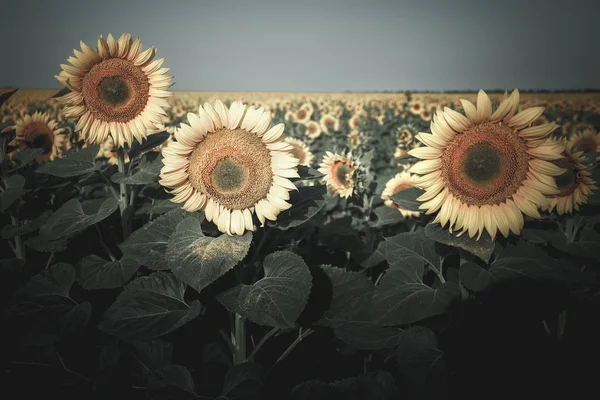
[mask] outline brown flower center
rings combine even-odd
[[[111,58],[103,61],[93,66],[87,74],[82,78],[82,93],[86,106],[97,119],[110,122],[129,122],[140,114],[144,109],[148,101],[150,85],[148,78],[144,72],[130,61],[117,58]]]
[[[574,143],[574,147],[578,147],[577,148],[578,151],[582,151],[587,153],[590,152],[595,152],[597,151],[596,146],[597,148],[596,142],[595,140],[588,138],[583,138]]]
[[[242,129],[231,130],[225,129],[220,129],[213,133],[209,133],[198,145],[192,153],[188,169],[190,182],[195,189],[206,194],[221,205],[232,210],[252,207],[260,200],[266,198],[272,183],[271,153],[259,137],[252,133]]]
[[[296,114],[296,119],[300,120],[304,119],[307,115],[307,112],[305,110],[301,109]]]
[[[346,187],[351,187],[353,184],[351,177],[355,169],[355,168],[350,165],[347,161],[335,161],[332,167],[332,177],[335,183],[341,186]]]
[[[575,164],[570,158],[566,157],[554,162],[554,164],[562,168],[566,168],[566,172],[554,178],[556,183],[557,187],[561,192],[557,195],[560,197],[571,195],[579,185],[579,178],[576,171]]]
[[[499,204],[504,201],[517,191],[526,177],[529,158],[525,144],[509,127],[500,124],[484,123],[472,127],[457,136],[444,150],[442,156],[441,176],[449,190],[452,194],[466,204],[481,206],[486,205]]]
[[[51,153],[53,148],[54,140],[54,135],[52,131],[46,124],[39,122],[34,122],[24,128],[23,135],[25,144],[29,148],[40,148],[43,150],[43,154]]]

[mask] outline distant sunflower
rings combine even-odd
[[[18,147],[18,151],[35,148],[39,148],[44,151],[36,159],[37,163],[41,163],[52,160],[59,156],[65,147],[67,138],[64,128],[58,128],[58,124],[54,121],[50,119],[49,115],[40,112],[36,112],[31,115],[27,114],[21,119],[17,119],[14,127],[16,136],[12,143]]]
[[[349,133],[348,137],[351,149],[356,149],[361,143],[360,132],[357,130],[353,130]]]
[[[558,215],[570,214],[575,210],[579,211],[579,206],[586,203],[589,195],[593,191],[597,189],[589,171],[589,166],[584,164],[583,151],[573,152],[570,142],[564,141],[560,141],[564,146],[565,157],[553,163],[560,167],[566,169],[566,172],[554,178],[560,193],[556,196],[549,199],[549,204],[541,208],[545,211],[551,212],[556,208]]]
[[[583,151],[585,153],[596,152],[600,152],[600,133],[598,133],[592,129],[586,129],[572,135],[569,139],[569,148],[575,148],[579,151]]]
[[[385,187],[380,197],[384,200],[384,204],[389,207],[395,208],[399,210],[403,217],[407,218],[416,217],[421,213],[408,210],[405,209],[394,202],[390,198],[390,197],[402,191],[413,187],[411,179],[411,174],[405,171],[401,171],[403,172],[398,173],[386,183]]]
[[[328,133],[332,133],[338,131],[339,131],[339,124],[340,126],[339,120],[335,115],[331,114],[325,114],[321,116],[320,121],[320,125],[323,132]]]
[[[321,128],[319,124],[315,121],[309,121],[306,125],[306,129],[305,133],[308,138],[314,139],[318,138],[321,134]]]
[[[360,128],[361,118],[361,114],[357,113],[356,113],[349,119],[348,124],[351,130],[356,130]]]
[[[423,102],[418,100],[414,100],[409,103],[409,108],[410,112],[414,115],[420,115],[421,113],[425,108],[425,106]]]
[[[493,113],[489,97],[480,89],[477,100],[477,107],[467,100],[461,100],[466,116],[446,107],[443,112],[437,112],[431,124],[432,134],[420,133],[416,138],[427,146],[411,150],[408,154],[425,160],[415,164],[409,172],[423,176],[413,178],[414,185],[423,188],[426,192],[417,199],[424,202],[419,206],[429,214],[439,211],[434,221],[444,226],[449,224],[449,229],[461,230],[478,239],[485,229],[494,239],[498,230],[506,237],[512,232],[519,235],[524,223],[523,213],[533,218],[541,218],[537,208],[549,204],[545,196],[560,193],[553,178],[566,171],[549,161],[561,159],[561,146],[546,139],[558,126],[554,123],[530,126],[543,112],[543,107],[534,107],[516,113],[519,105],[519,93],[517,89],[503,101]]]
[[[284,124],[279,124],[271,128],[271,117],[269,112],[244,105],[238,101],[233,102],[228,110],[220,100],[213,105],[207,103],[199,107],[198,114],[188,114],[189,125],[183,122],[175,134],[175,141],[162,150],[164,166],[161,171],[159,183],[170,190],[175,195],[170,201],[183,204],[183,209],[190,211],[204,210],[206,219],[215,223],[220,231],[232,235],[242,235],[247,230],[253,230],[252,214],[256,214],[262,225],[268,220],[275,221],[280,212],[289,208],[289,192],[297,188],[288,178],[299,177],[297,170],[298,160],[292,153],[293,147],[284,141]]]
[[[343,198],[348,198],[353,194],[354,184],[353,174],[357,168],[350,157],[345,157],[345,156],[327,151],[323,158],[318,171],[325,175],[323,180],[333,194],[338,195]]]
[[[135,138],[140,143],[161,119],[169,105],[165,99],[172,94],[166,91],[172,84],[172,76],[165,75],[168,69],[160,67],[165,59],[152,60],[155,55],[155,48],[150,48],[141,52],[142,45],[140,37],[133,41],[130,34],[123,34],[116,42],[110,33],[106,41],[100,36],[95,50],[80,42],[82,52],[74,50],[75,57],[69,57],[68,61],[73,65],[61,64],[62,71],[55,78],[72,91],[60,98],[65,105],[63,113],[66,118],[79,118],[76,128],[89,143],[103,143],[110,134],[113,138],[118,148],[132,143]]]
[[[293,114],[293,121],[301,124],[305,124],[309,122],[312,114],[307,108],[301,108]]]
[[[290,137],[286,137],[284,141],[292,146],[293,148],[291,151],[292,155],[299,160],[298,165],[311,166],[314,158],[313,154],[310,150],[309,146],[300,140],[295,138]]]

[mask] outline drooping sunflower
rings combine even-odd
[[[263,109],[248,108],[239,101],[234,101],[228,109],[218,99],[213,105],[207,103],[199,107],[198,114],[188,113],[189,124],[182,123],[175,133],[175,141],[162,150],[164,166],[161,170],[159,183],[176,195],[170,200],[176,203],[184,203],[182,208],[190,212],[204,210],[206,219],[215,223],[220,231],[232,235],[242,235],[245,231],[254,229],[252,215],[256,214],[263,227],[266,220],[275,221],[280,212],[289,208],[289,192],[297,187],[288,178],[299,177],[297,170],[298,159],[293,156],[293,147],[284,141],[284,124],[279,124],[271,127],[271,115]]]
[[[582,151],[586,153],[591,152],[600,152],[600,133],[596,133],[596,131],[592,129],[585,129],[571,136],[566,146],[570,149],[576,149]]]
[[[390,197],[402,191],[413,187],[411,179],[411,174],[406,171],[399,172],[387,182],[381,196],[386,206],[398,209],[404,218],[418,217],[421,214],[418,212],[407,210],[392,201]]]
[[[287,137],[283,140],[294,148],[291,151],[293,156],[299,160],[298,165],[311,166],[314,158],[313,154],[310,150],[309,146],[302,141],[298,139],[290,137]]]
[[[73,65],[61,64],[62,71],[55,78],[72,91],[61,97],[64,106],[63,113],[66,118],[79,118],[76,128],[90,144],[103,144],[109,135],[113,137],[115,144],[119,147],[132,143],[134,139],[142,141],[161,119],[169,105],[165,99],[172,94],[166,90],[172,85],[172,77],[165,74],[169,68],[160,68],[165,58],[152,61],[156,51],[154,47],[141,51],[142,45],[140,37],[133,41],[131,35],[125,33],[116,42],[110,33],[105,41],[100,35],[96,51],[80,41],[82,51],[74,50],[75,57],[69,57],[68,61]]]
[[[573,210],[578,211],[580,205],[587,203],[588,196],[593,191],[598,189],[589,171],[590,166],[585,164],[585,159],[582,157],[583,151],[579,151],[575,152],[570,141],[560,140],[560,142],[564,147],[564,157],[554,162],[559,167],[566,169],[566,172],[554,178],[559,191],[558,195],[550,198],[548,204],[541,209],[550,213],[555,209],[559,215],[568,214],[572,214]]]
[[[494,112],[488,95],[480,89],[477,99],[477,106],[466,100],[461,99],[466,116],[447,107],[436,114],[431,124],[431,134],[419,133],[416,138],[427,146],[413,149],[408,154],[424,160],[415,164],[409,172],[423,176],[412,178],[415,186],[423,188],[426,192],[417,199],[424,202],[420,207],[427,215],[439,211],[434,222],[468,234],[479,239],[485,228],[493,239],[499,230],[505,238],[511,232],[519,234],[524,224],[523,214],[536,218],[541,218],[537,208],[549,204],[546,195],[557,195],[559,191],[553,178],[566,171],[550,162],[561,158],[561,146],[546,139],[558,126],[554,123],[530,126],[543,112],[544,107],[533,107],[517,113],[519,102],[519,92],[515,89],[509,97],[503,100]]]
[[[334,195],[338,195],[343,198],[348,198],[353,194],[354,186],[354,181],[353,177],[354,173],[357,168],[352,160],[351,156],[345,156],[327,151],[323,158],[318,170],[320,173],[324,174],[323,180],[329,189]]]
[[[35,112],[33,115],[27,114],[21,119],[17,120],[14,127],[16,136],[12,144],[19,147],[17,151],[33,148],[41,148],[44,152],[36,158],[36,162],[41,163],[52,160],[59,156],[65,147],[67,137],[65,134],[65,128],[58,128],[58,123],[50,118],[48,114],[39,112]]]

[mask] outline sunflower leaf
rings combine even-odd
[[[75,306],[69,311],[65,314],[62,322],[61,329],[60,337],[63,338],[82,331],[88,323],[91,317],[92,307],[91,303],[86,301]]]
[[[392,374],[387,371],[376,371],[367,373],[354,377],[346,378],[332,382],[327,382],[317,379],[312,379],[296,385],[292,390],[292,399],[297,400],[326,399],[371,400],[369,399],[386,400],[393,400],[399,398],[399,393]]]
[[[551,239],[552,246],[564,252],[575,256],[584,257],[588,257],[600,259],[600,255],[597,248],[600,246],[600,234],[591,229],[585,229],[580,232],[578,241],[573,242],[569,242],[563,232],[555,232]]]
[[[146,153],[152,150],[156,147],[160,145],[170,138],[170,133],[162,131],[164,132],[160,132],[148,135],[146,139],[144,139],[141,144],[136,140],[134,140],[128,152],[127,152],[131,160],[138,156]]]
[[[71,90],[67,87],[65,87],[63,88],[50,97],[50,98],[54,99],[55,98],[59,98],[69,93],[71,93]]]
[[[61,252],[67,250],[68,238],[64,237],[57,240],[48,240],[41,236],[32,236],[25,241],[24,244],[29,247],[37,251],[42,252],[55,252],[53,253]]]
[[[144,156],[138,166],[137,170],[130,176],[125,175],[124,173],[118,172],[114,173],[111,177],[112,182],[119,184],[124,183],[130,185],[145,185],[157,182],[161,169],[163,166],[162,159],[162,155],[158,154],[153,160],[149,160],[148,156]]]
[[[15,174],[4,179],[4,190],[0,195],[0,211],[3,212],[7,210],[20,196],[22,192],[25,185],[25,178],[19,174]]]
[[[234,366],[225,374],[224,385],[221,397],[228,400],[252,398],[260,398],[263,387],[264,373],[261,367],[257,364],[250,362],[245,362]]]
[[[33,220],[29,222],[25,223],[19,227],[12,225],[7,225],[2,228],[1,235],[1,239],[10,239],[16,236],[21,236],[37,231],[40,227],[46,223],[52,213],[50,210],[45,210],[40,216]]]
[[[135,258],[142,264],[154,270],[164,270],[168,269],[166,257],[166,252],[170,236],[174,233],[179,223],[184,219],[187,214],[183,209],[179,208],[167,213],[152,221],[135,231],[122,243],[119,246],[124,255],[129,255]]]
[[[399,191],[399,192],[389,197],[394,203],[407,210],[411,211],[420,212],[424,211],[418,208],[422,204],[416,199],[426,192],[425,191],[416,187],[412,187],[407,189]]]
[[[377,221],[373,222],[373,227],[382,227],[396,224],[405,220],[401,213],[396,209],[391,207],[385,206],[382,206],[375,208],[374,213],[377,217]]]
[[[92,145],[80,150],[72,150],[68,152],[62,157],[43,164],[38,167],[34,172],[47,174],[63,178],[72,177],[88,174],[97,170],[95,160],[99,150],[99,145]]]
[[[307,221],[319,212],[326,204],[325,196],[327,192],[326,186],[322,185],[316,186],[306,186],[298,188],[298,191],[291,191],[289,203],[291,203],[292,207],[280,213],[276,221],[269,221],[267,225],[275,227],[281,230],[287,230],[300,225]]]
[[[20,89],[13,89],[15,90],[8,91],[0,94],[0,107],[13,95]]]
[[[43,149],[39,148],[30,148],[21,150],[13,154],[11,158],[17,165],[16,170],[28,164],[34,160],[43,153]]]
[[[427,383],[428,379],[435,378],[446,369],[446,360],[445,353],[438,348],[438,342],[435,333],[429,329],[421,326],[414,326],[409,328],[402,333],[395,353],[399,372],[412,384],[421,388]]]
[[[270,254],[265,258],[263,265],[265,276],[252,285],[239,285],[227,291],[220,293],[216,298],[227,308],[233,310],[255,323],[280,328],[292,328],[296,326],[296,321],[307,304],[312,284],[312,277],[308,267],[301,257],[289,251],[280,251]]]
[[[105,260],[94,254],[92,254],[78,261],[77,270],[77,280],[84,289],[88,290],[116,288],[120,287],[128,281],[140,267],[140,263],[133,257],[127,255],[123,256],[120,260],[110,261]]]
[[[147,215],[149,214],[160,215],[178,208],[181,208],[181,204],[175,203],[168,199],[162,200],[156,200],[152,203],[146,203],[141,206],[135,213],[137,215]]]
[[[113,198],[90,200],[81,202],[77,199],[71,199],[57,210],[40,229],[40,235],[47,240],[54,240],[78,233],[110,216],[118,207],[118,202]]]
[[[173,353],[173,347],[172,343],[158,339],[147,341],[132,342],[133,365],[131,369],[132,374],[138,378],[143,382],[149,382],[153,377],[153,373],[158,369],[167,365],[171,364]]]
[[[104,314],[104,320],[99,324],[99,329],[126,341],[151,340],[175,330],[187,323],[199,315],[201,310],[200,303],[196,300],[189,304],[184,301],[184,296],[186,285],[171,274],[160,271],[147,276],[136,279],[126,286],[123,291]]]
[[[324,175],[322,174],[317,170],[313,168],[306,166],[302,165],[298,165],[297,167],[298,173],[300,176],[300,178],[296,178],[291,180],[295,182],[298,181],[317,179],[323,177]]]
[[[370,350],[387,349],[395,347],[399,340],[399,335],[403,330],[393,327],[383,326],[375,323],[370,320],[344,320],[330,320],[333,331],[337,337],[345,343],[362,350]]]
[[[427,237],[432,240],[443,244],[460,248],[476,256],[485,262],[488,263],[495,249],[495,243],[486,231],[481,236],[479,240],[475,238],[469,238],[466,234],[459,237],[452,234],[446,229],[442,228],[441,224],[434,224],[430,223],[426,225],[424,230]]]
[[[156,379],[152,381],[148,387],[148,391],[154,392],[167,387],[173,386],[178,388],[195,396],[195,385],[192,377],[188,369],[180,365],[170,364],[159,368],[155,371]],[[155,398],[157,397],[151,396],[149,398]]]
[[[22,288],[17,291],[16,296],[18,299],[49,298],[70,299],[69,294],[72,286],[75,281],[75,269],[70,264],[64,263],[58,263],[51,266],[47,269],[42,270],[39,274],[33,276]]]
[[[524,240],[520,240],[516,246],[509,244],[500,251],[488,268],[484,268],[472,262],[467,262],[461,265],[460,270],[460,281],[469,289],[475,291],[483,291],[489,288],[492,284],[519,277],[527,277],[533,279],[561,279],[562,273],[559,265],[546,255],[546,253],[538,247]]]
[[[248,231],[242,236],[231,236],[224,234],[215,238],[204,235],[201,228],[201,220],[194,217],[188,217],[177,225],[175,233],[171,236],[167,247],[166,258],[171,271],[180,279],[199,292],[225,274],[242,260],[248,252],[252,239],[252,233]]]

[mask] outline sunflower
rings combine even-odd
[[[335,115],[331,114],[325,114],[321,116],[320,121],[320,125],[323,132],[328,133],[332,133],[336,131],[339,131],[339,124],[340,126],[339,120]]]
[[[574,209],[578,211],[580,205],[587,203],[588,196],[593,191],[597,189],[589,171],[590,167],[584,164],[583,151],[573,152],[573,148],[570,142],[562,140],[560,142],[564,147],[564,157],[554,163],[558,166],[566,169],[566,172],[554,178],[560,193],[556,196],[549,199],[549,204],[541,208],[545,211],[552,212],[555,207],[559,215],[572,213]]]
[[[569,144],[567,147],[570,149],[575,148],[586,153],[593,152],[600,152],[600,133],[595,132],[593,129],[585,129],[573,135],[569,138]]]
[[[425,106],[423,102],[418,100],[414,100],[410,102],[409,103],[409,108],[410,112],[414,115],[420,115],[423,110],[424,108],[425,110]]]
[[[308,123],[312,114],[307,108],[301,108],[293,114],[293,121],[297,123],[304,124]]]
[[[314,139],[318,138],[321,134],[321,129],[319,124],[315,121],[308,121],[310,122],[306,123],[306,128],[305,132],[306,136],[310,138],[310,139]]]
[[[350,146],[351,149],[355,149],[359,147],[361,143],[360,132],[357,130],[353,130],[349,133],[348,138]]]
[[[394,202],[389,198],[403,190],[410,189],[413,185],[411,179],[411,174],[406,171],[401,171],[403,172],[398,173],[386,183],[385,187],[381,195],[382,200],[383,199],[386,206],[395,208],[399,210],[403,217],[407,218],[416,217],[421,213],[408,210],[405,209]]]
[[[314,158],[313,154],[310,150],[309,146],[300,140],[295,138],[287,137],[283,140],[294,148],[291,151],[293,156],[299,160],[298,165],[311,166]]]
[[[18,119],[15,124],[11,129],[15,129],[16,136],[12,144],[19,147],[17,151],[33,148],[41,148],[44,152],[35,158],[38,163],[42,163],[57,158],[66,147],[66,141],[65,128],[58,128],[56,121],[51,120],[49,115],[41,112],[36,112],[31,115],[27,114],[22,119]]]
[[[343,198],[349,198],[353,193],[354,185],[353,174],[357,168],[349,155],[348,157],[327,151],[323,158],[318,170],[321,173],[325,175],[323,180],[334,195],[338,195]]]
[[[166,99],[171,93],[165,91],[172,85],[171,76],[165,75],[168,69],[160,67],[165,59],[152,60],[155,55],[155,48],[150,48],[141,52],[142,44],[139,37],[133,42],[130,34],[123,34],[116,42],[110,33],[106,41],[100,35],[96,51],[81,42],[82,52],[74,50],[75,57],[67,59],[73,65],[61,64],[62,71],[55,78],[72,91],[61,97],[64,106],[63,113],[66,118],[79,118],[75,131],[80,131],[89,143],[103,143],[109,135],[113,137],[115,143],[119,148],[137,139],[140,143],[161,119],[169,105]]]
[[[543,112],[544,107],[533,107],[517,113],[519,102],[519,92],[515,89],[509,97],[503,100],[494,112],[489,98],[483,90],[478,91],[477,107],[467,100],[461,100],[466,116],[447,107],[436,114],[431,124],[432,134],[419,133],[416,138],[427,146],[413,149],[408,154],[425,160],[415,164],[409,172],[423,176],[412,178],[415,186],[425,188],[425,193],[417,199],[424,202],[419,206],[429,214],[439,211],[434,221],[444,226],[448,224],[450,230],[461,230],[460,234],[467,232],[472,239],[479,232],[478,240],[485,229],[494,239],[498,230],[506,237],[512,232],[519,235],[524,223],[523,213],[533,218],[541,218],[537,208],[549,204],[545,195],[557,195],[559,191],[553,178],[566,171],[550,162],[561,158],[562,147],[546,139],[558,126],[554,123],[530,126]]]
[[[247,230],[254,230],[252,214],[256,214],[263,227],[266,219],[275,221],[280,212],[292,206],[285,201],[290,199],[289,192],[297,188],[288,178],[299,177],[297,170],[298,159],[293,156],[293,146],[284,142],[284,124],[279,124],[271,128],[271,115],[263,109],[248,108],[239,101],[233,102],[228,110],[218,99],[213,105],[207,103],[199,107],[198,114],[188,114],[189,124],[182,123],[175,134],[175,141],[162,150],[164,166],[160,174],[160,184],[169,189],[174,196],[171,201],[183,204],[183,209],[191,212],[204,210],[207,221],[213,221],[222,233],[241,235]]]

